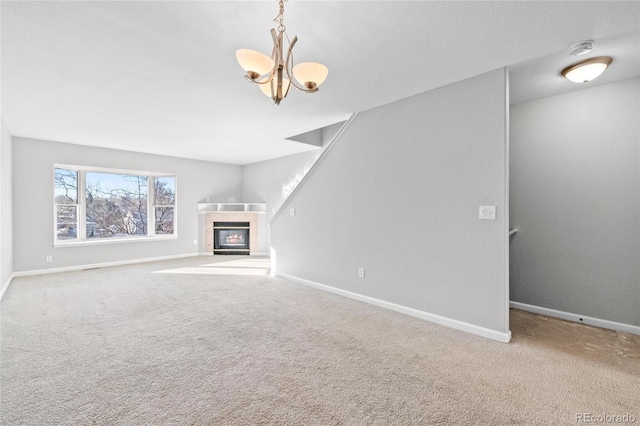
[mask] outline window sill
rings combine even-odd
[[[80,246],[95,245],[121,244],[126,243],[148,242],[155,241],[164,241],[177,240],[177,235],[171,235],[167,236],[139,237],[108,239],[84,240],[72,240],[58,241],[54,242],[53,247],[55,248],[76,247]]]

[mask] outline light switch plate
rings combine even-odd
[[[496,206],[480,206],[479,213],[479,219],[484,220],[495,220],[496,218]]]
[[[290,216],[295,216],[296,212],[295,208],[290,208]]]

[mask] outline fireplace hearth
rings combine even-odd
[[[213,233],[214,241],[213,254],[228,255],[250,255],[250,222],[213,222]]]

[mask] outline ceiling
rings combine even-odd
[[[509,66],[511,103],[557,94],[640,75],[640,2],[576,1],[561,2],[517,1],[290,1],[285,4],[285,22],[290,37],[299,36],[294,51],[296,62],[317,61],[329,66],[329,78],[314,95],[292,90],[279,107],[246,80],[235,58],[236,48],[251,48],[269,54],[272,47],[269,32],[278,9],[275,0],[261,1],[149,1],[65,2],[1,1],[2,118],[11,135],[236,164],[246,164],[318,148],[286,138],[345,120],[352,114],[505,66]],[[587,39],[596,40],[594,51],[584,57],[610,55],[615,59],[609,70],[598,79],[581,86],[561,78],[558,71],[579,59],[568,56],[568,45]]]

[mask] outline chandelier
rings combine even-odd
[[[295,35],[293,40],[289,40],[284,23],[284,5],[283,0],[279,0],[279,13],[273,20],[279,25],[271,30],[273,41],[273,49],[270,57],[260,52],[249,49],[240,49],[236,51],[236,57],[240,65],[246,72],[245,78],[252,83],[258,84],[263,93],[268,96],[278,105],[287,95],[291,86],[305,93],[313,93],[318,91],[318,86],[324,82],[328,74],[327,66],[313,62],[300,63],[292,67],[293,61],[292,50],[298,39]],[[285,39],[289,47],[285,50],[284,45]]]

